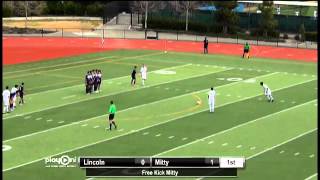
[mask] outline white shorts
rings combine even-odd
[[[4,106],[9,106],[9,99],[7,100],[2,101],[4,102]]]

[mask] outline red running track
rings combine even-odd
[[[102,48],[101,38],[52,38],[30,37],[3,37],[3,65],[16,64],[37,61],[45,60],[64,57],[117,49],[142,49],[185,52],[203,53],[203,43],[201,42],[180,41],[162,40],[144,40],[122,39],[106,39]],[[284,59],[317,63],[317,50],[266,46],[258,46],[252,45],[250,53],[251,57],[257,57],[275,59]],[[213,43],[209,43],[209,54],[220,54],[242,56],[243,49],[243,45],[237,44]]]

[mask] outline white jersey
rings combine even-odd
[[[13,95],[15,96],[18,89],[14,87],[12,87],[11,92],[11,94],[15,94]]]
[[[148,67],[145,66],[141,67],[140,71],[142,78],[143,79],[147,79],[147,68]]]
[[[208,94],[209,98],[208,97],[209,104],[211,104],[215,102],[215,97],[216,93],[215,90],[210,90]]]
[[[9,105],[10,93],[10,91],[6,89],[7,90],[4,90],[2,94],[3,98],[4,105],[7,106]]]
[[[271,91],[269,87],[265,84],[263,84],[263,88],[265,96],[266,95],[270,95],[271,93]]]

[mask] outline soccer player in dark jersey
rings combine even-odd
[[[136,70],[137,66],[134,66],[134,68],[131,74],[131,79],[132,77],[131,81],[131,85],[134,86],[136,82]]]
[[[116,111],[116,107],[112,100],[110,101],[109,112],[109,128],[111,132],[112,124],[113,124],[115,128],[116,130],[117,128],[117,126],[116,126],[114,118],[115,116]]]
[[[204,42],[204,54],[208,54],[208,42],[207,37],[205,37]]]
[[[23,81],[19,87],[18,91],[20,99],[19,102],[20,105],[24,104],[24,83]]]
[[[85,76],[85,82],[86,94],[89,94],[89,70]]]
[[[97,93],[98,81],[98,74],[97,70],[93,70],[93,88],[95,93]]]

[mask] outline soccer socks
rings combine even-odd
[[[117,124],[116,126],[115,122],[111,122],[109,125],[109,127],[110,131],[112,129],[112,125],[114,125],[115,129],[117,129]]]
[[[115,123],[116,122],[112,122],[113,126],[114,124],[115,129],[117,129],[117,127]]]
[[[143,87],[145,84],[143,79],[142,82]]]

